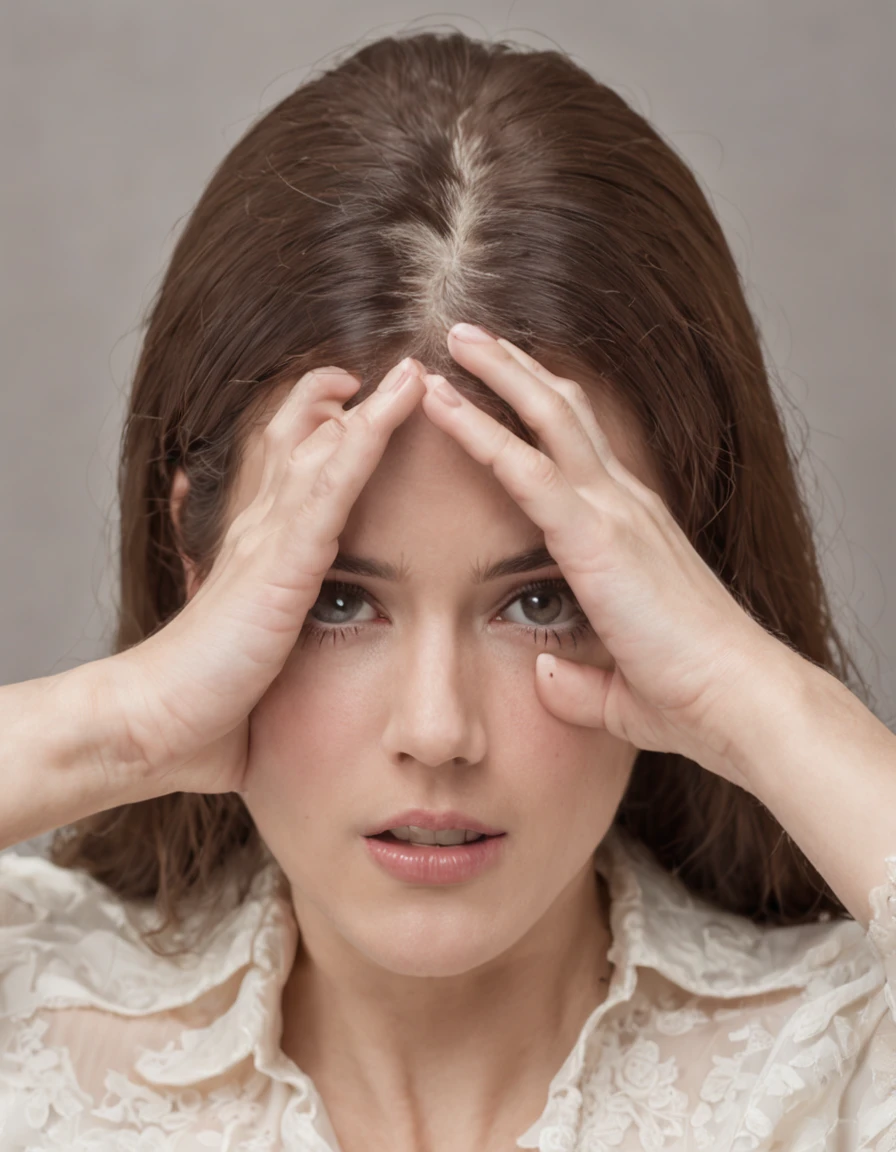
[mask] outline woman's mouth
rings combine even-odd
[[[476,834],[477,839],[452,845],[414,843],[397,837],[388,831],[364,838],[371,858],[394,878],[410,883],[440,885],[458,883],[473,879],[498,862],[502,856],[506,833],[492,836]]]

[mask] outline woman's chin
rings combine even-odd
[[[498,940],[492,930],[476,930],[472,924],[467,929],[427,927],[423,920],[405,931],[373,930],[365,938],[356,936],[353,943],[370,962],[396,975],[424,977],[450,977],[463,975],[492,961],[511,946],[513,940]]]

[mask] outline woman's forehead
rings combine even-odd
[[[664,493],[662,474],[659,464],[648,447],[643,431],[635,415],[607,382],[580,366],[574,367],[563,363],[555,357],[550,362],[550,370],[559,376],[576,381],[581,384],[591,404],[599,425],[609,441],[611,449],[628,471],[655,491]],[[248,427],[243,457],[247,470],[251,470],[252,457],[257,457],[254,469],[260,472],[263,430],[281,406],[297,382],[289,381],[277,386],[270,392],[263,405]],[[429,424],[421,404],[412,413],[407,422],[413,428],[421,420]],[[548,367],[547,360],[541,360],[543,364]]]

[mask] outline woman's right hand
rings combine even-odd
[[[337,552],[339,539],[353,504],[381,458],[392,431],[413,410],[425,391],[420,363],[409,358],[391,370],[365,400],[347,412],[340,408],[360,385],[352,375],[324,370],[302,376],[264,430],[264,468],[257,495],[231,522],[209,575],[185,606],[159,630],[135,646],[105,659],[105,684],[121,725],[103,763],[106,776],[121,773],[126,778],[107,781],[116,792],[131,787],[146,797],[180,791],[211,793],[243,790],[248,751],[249,714],[282,669]],[[389,391],[402,374],[402,365],[411,372],[403,387]]]

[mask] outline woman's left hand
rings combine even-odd
[[[537,661],[537,691],[544,706],[565,722],[601,728],[641,749],[678,752],[742,787],[749,786],[728,754],[736,719],[744,715],[743,698],[751,684],[768,677],[771,661],[781,663],[795,655],[748,614],[696,551],[660,496],[628,471],[612,451],[580,384],[554,374],[506,340],[466,342],[451,332],[448,346],[455,359],[511,404],[536,435],[544,451],[526,444],[476,405],[462,397],[440,376],[428,375],[424,409],[431,420],[492,471],[523,511],[544,533],[546,545],[608,653],[607,668],[541,655]],[[438,397],[443,385],[460,402],[453,406]]]

